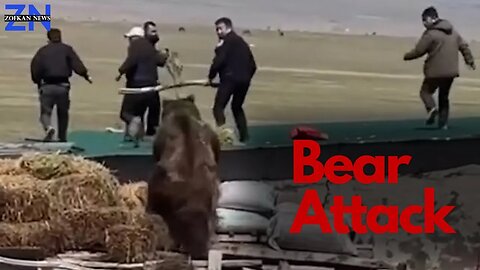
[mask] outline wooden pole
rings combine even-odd
[[[169,85],[161,85],[149,87],[137,88],[120,88],[119,90],[119,94],[123,95],[128,94],[140,94],[150,92],[157,92],[166,91],[166,90],[179,88],[193,86],[217,87],[219,83],[214,83],[210,84],[205,80],[192,80],[188,81],[185,81],[177,84]]]

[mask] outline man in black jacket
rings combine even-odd
[[[146,135],[151,136],[155,135],[157,126],[158,128],[160,117],[160,113],[161,107],[160,96],[158,92],[153,92],[149,93],[148,92],[149,98],[147,117],[147,122]],[[159,40],[159,38],[156,27],[155,23],[151,21],[144,22],[143,28],[145,33],[145,38],[151,43],[154,48]]]
[[[215,57],[210,67],[208,78],[210,84],[218,74],[220,78],[220,85],[217,91],[214,104],[213,111],[217,126],[222,128],[226,122],[224,112],[225,107],[232,97],[231,107],[239,133],[239,138],[240,142],[244,142],[248,141],[249,137],[246,117],[242,107],[249,89],[251,81],[257,69],[256,62],[248,44],[243,39],[234,32],[232,22],[229,18],[222,17],[215,22],[217,32],[220,42],[215,50]]]
[[[62,42],[61,33],[59,29],[53,28],[47,32],[48,44],[40,48],[31,60],[31,79],[38,87],[41,111],[40,121],[46,134],[44,141],[51,141],[55,134],[55,130],[51,125],[51,117],[54,106],[57,106],[58,134],[58,139],[62,142],[66,142],[69,119],[70,97],[69,99],[70,85],[69,79],[72,75],[72,71],[81,76],[91,83],[92,82],[87,69],[73,48],[69,45]]]
[[[115,78],[118,82],[124,73],[126,77],[126,88],[136,88],[149,87],[158,85],[158,76],[157,67],[165,65],[166,59],[163,54],[159,54],[151,44],[144,36],[144,30],[140,27],[133,27],[125,36],[129,41],[128,56],[118,70],[120,74]],[[127,125],[129,130],[136,134],[142,126],[144,116],[153,93],[143,93],[141,94],[135,94],[125,95],[122,103],[121,118]]]

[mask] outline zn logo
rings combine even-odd
[[[5,31],[26,31],[26,26],[16,25],[14,23],[21,22],[28,22],[28,31],[34,31],[35,27],[34,24],[40,22],[44,28],[48,31],[51,27],[51,5],[46,3],[45,8],[45,14],[41,14],[36,7],[32,4],[28,4],[28,15],[22,14],[26,8],[27,5],[23,4],[5,4],[5,10],[16,10],[14,14],[8,15],[4,15],[4,21],[6,22]]]

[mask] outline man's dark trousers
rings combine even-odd
[[[454,79],[453,77],[447,77],[445,78],[425,78],[423,82],[421,87],[420,96],[424,104],[427,112],[437,107],[433,98],[433,96],[438,88],[439,91],[438,96],[438,107],[439,119],[438,124],[440,128],[448,124],[449,112],[449,95],[451,87],[453,83]]]
[[[40,112],[40,121],[45,131],[51,126],[51,118],[53,109],[56,105],[57,110],[58,132],[58,137],[59,141],[63,142],[67,142],[67,134],[68,130],[69,118],[70,99],[69,97],[70,85],[65,83],[66,84],[48,84],[42,85],[39,89],[39,95],[41,111]]]
[[[147,136],[151,136],[155,135],[156,131],[157,128],[159,124],[160,118],[161,105],[160,96],[158,92],[153,92],[149,93],[145,93],[146,97],[148,100],[147,126],[146,133]]]
[[[213,112],[214,116],[217,126],[223,126],[226,122],[224,111],[227,104],[232,98],[231,107],[232,111],[239,133],[240,141],[243,142],[247,141],[249,137],[246,117],[243,109],[243,105],[250,86],[250,82],[238,82],[226,81],[221,83],[217,91],[214,103]]]
[[[133,119],[133,118],[138,117],[143,121],[144,115],[146,111],[148,104],[148,97],[146,93],[140,94],[128,94],[124,95],[121,107],[120,118],[126,123],[127,127]]]

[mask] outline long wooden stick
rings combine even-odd
[[[87,269],[136,269],[143,268],[147,265],[156,265],[160,264],[165,260],[148,261],[150,262],[140,263],[125,264],[119,263],[113,263],[97,261],[87,261],[79,259],[67,258],[62,258],[60,261],[69,265],[74,265],[79,267],[83,267]],[[262,260],[248,260],[230,259],[228,260],[220,260],[222,267],[232,268],[236,266],[237,268],[243,266],[245,267],[250,266],[257,266],[262,264]],[[208,261],[200,260],[193,260],[192,263],[195,267],[208,267]]]
[[[185,81],[181,83],[172,85],[161,85],[149,87],[137,88],[120,88],[119,90],[119,94],[140,94],[148,92],[159,92],[177,88],[192,86],[204,86],[217,87],[218,83],[207,84],[207,80],[192,80],[188,81]]]
[[[56,260],[52,261],[39,261],[21,260],[8,258],[4,257],[0,257],[0,263],[10,265],[27,267],[46,268],[58,268],[62,269],[79,270],[88,270],[89,268],[82,267],[77,265],[74,265],[69,263]]]

